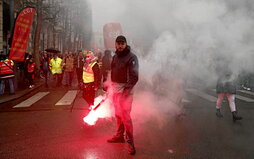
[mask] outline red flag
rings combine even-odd
[[[15,22],[14,34],[13,35],[10,53],[9,58],[12,60],[20,61],[24,61],[25,54],[29,38],[29,36],[33,19],[35,13],[35,9],[30,7],[26,7],[28,8],[24,8],[18,15]]]
[[[121,25],[120,23],[109,23],[105,24],[103,28],[104,42],[105,48],[110,50],[114,50],[115,48],[115,41],[116,37],[122,34],[122,30]]]

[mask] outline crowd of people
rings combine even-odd
[[[48,81],[50,75],[52,75],[53,79],[55,83],[55,87],[59,87],[63,85],[67,87],[72,87],[73,85],[74,77],[78,78],[77,79],[78,84],[79,88],[83,87],[84,80],[85,80],[87,75],[89,74],[83,75],[86,74],[85,69],[90,62],[95,62],[98,66],[98,77],[96,77],[96,80],[100,81],[97,87],[101,87],[101,81],[102,77],[100,76],[107,75],[103,72],[108,69],[104,69],[104,65],[109,66],[112,58],[111,51],[107,50],[104,52],[108,52],[110,53],[108,57],[107,64],[102,65],[102,57],[100,60],[98,57],[98,53],[95,53],[91,51],[80,51],[77,53],[68,52],[64,55],[60,54],[53,54],[51,58],[47,53],[44,53],[42,59],[41,57],[40,68],[42,73],[45,80],[45,86],[47,87],[49,86]]]
[[[0,80],[1,78],[0,87],[0,95],[3,95],[7,87],[10,95],[15,94],[15,71],[16,71],[22,72],[17,75],[23,74],[21,75],[22,83],[22,88],[24,85],[28,88],[34,88],[34,82],[35,78],[44,78],[45,82],[45,87],[49,87],[49,79],[55,83],[55,87],[59,87],[63,85],[68,87],[72,87],[74,85],[73,81],[75,76],[77,78],[79,89],[82,85],[83,81],[83,68],[86,61],[86,54],[92,54],[96,59],[97,64],[98,62],[100,73],[99,80],[106,79],[106,73],[109,68],[112,57],[111,51],[106,49],[105,53],[105,57],[102,57],[102,53],[98,52],[97,54],[87,50],[80,51],[78,53],[73,53],[69,51],[65,54],[58,53],[42,52],[40,59],[40,64],[39,70],[36,66],[34,58],[31,54],[25,54],[24,62],[15,63],[19,67],[15,70],[14,63],[14,61],[9,59],[8,56],[1,54],[1,71]],[[102,59],[108,59],[103,61],[105,62],[102,65]],[[101,87],[101,84],[97,87]],[[106,66],[104,69],[104,65]]]

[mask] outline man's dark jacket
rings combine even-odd
[[[139,66],[137,56],[133,53],[131,51],[129,46],[128,46],[121,52],[117,52],[116,50],[116,54],[113,57],[113,59],[111,65],[111,76],[112,82],[121,83],[126,83],[125,85],[125,89],[131,89],[134,87],[138,80],[138,72]]]

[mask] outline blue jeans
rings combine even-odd
[[[15,93],[14,86],[14,78],[8,78],[4,79],[0,79],[0,95],[4,94],[5,86],[5,85],[8,80],[10,92],[8,93],[12,94]]]

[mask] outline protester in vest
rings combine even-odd
[[[54,78],[56,81],[56,87],[58,87],[62,85],[62,68],[63,66],[61,57],[60,59],[56,53],[54,56],[55,57],[50,60],[50,65],[51,73],[53,74]]]
[[[116,49],[116,53],[113,57],[111,65],[111,79],[113,83],[113,102],[114,106],[117,125],[117,131],[115,136],[107,141],[111,143],[120,143],[125,142],[124,137],[124,132],[126,135],[128,146],[128,153],[132,155],[136,154],[136,150],[134,145],[133,130],[132,120],[130,115],[132,106],[133,96],[133,89],[136,84],[138,80],[138,70],[139,68],[137,56],[132,52],[130,48],[127,44],[126,38],[123,36],[118,36],[115,43]]]
[[[29,61],[32,57],[33,56],[29,53],[26,53],[25,59],[24,62],[24,74],[26,79],[28,79],[28,72],[27,68],[29,68],[27,66],[29,62]]]
[[[95,92],[98,90],[100,82],[100,71],[99,66],[97,63],[97,59],[94,55],[93,52],[89,51],[86,55],[86,60],[83,69],[83,97],[86,101],[88,103],[90,110],[94,104]]]
[[[27,76],[29,83],[29,88],[33,88],[34,86],[35,71],[35,67],[36,65],[33,59],[34,58],[30,58],[28,63],[27,66],[27,74],[28,72]]]
[[[73,77],[74,73],[74,58],[71,52],[69,52],[67,56],[66,56],[64,60],[64,65],[63,63],[65,70],[64,68],[65,78],[66,86],[71,86],[72,84]]]
[[[14,62],[6,57],[5,55],[2,55],[0,61],[0,95],[3,95],[4,93],[6,81],[7,82],[9,83],[9,91],[10,89],[9,93],[11,94],[15,94],[14,85],[14,72],[13,70]]]
[[[50,58],[49,58],[47,53],[44,53],[42,58],[41,61],[41,69],[43,72],[43,73],[45,80],[45,87],[48,87],[48,79],[50,71],[49,62],[50,64]]]

